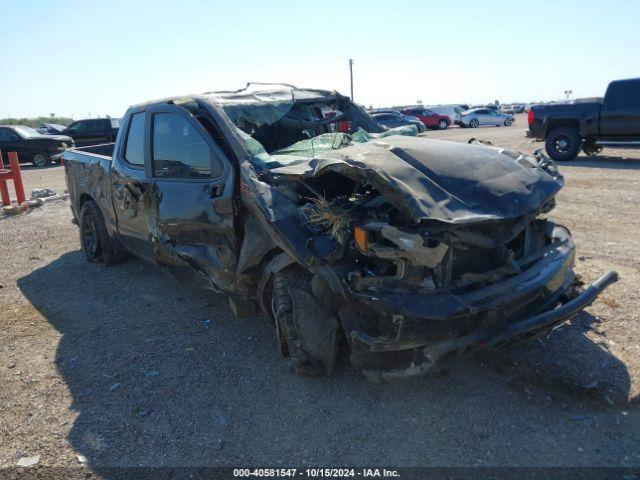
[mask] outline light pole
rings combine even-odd
[[[349,60],[350,78],[350,84],[351,100],[353,103],[354,98],[353,89],[353,63],[354,63],[353,59],[350,58]]]

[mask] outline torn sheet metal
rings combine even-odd
[[[561,177],[551,177],[533,161],[526,160],[522,154],[517,160],[495,148],[482,145],[467,145],[448,141],[400,136],[392,136],[372,142],[354,145],[340,150],[327,152],[320,158],[314,159],[305,164],[299,163],[271,170],[273,174],[307,177],[317,176],[329,171],[337,172],[352,178],[369,181],[388,200],[404,210],[414,221],[433,220],[456,224],[463,224],[481,221],[511,219],[536,212],[539,208],[559,191],[563,184]]]

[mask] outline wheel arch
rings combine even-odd
[[[297,263],[293,257],[287,253],[277,248],[277,252],[267,263],[262,270],[262,274],[257,286],[257,300],[261,309],[265,315],[272,317],[270,306],[267,303],[267,286],[273,274],[281,271],[293,264]]]
[[[549,135],[553,130],[557,128],[562,127],[576,128],[581,135],[580,122],[576,119],[554,119],[549,122],[547,129],[546,135]]]

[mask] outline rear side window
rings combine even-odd
[[[221,176],[222,171],[221,163],[214,157],[209,144],[192,123],[180,115],[171,113],[158,113],[153,116],[152,150],[153,154],[154,176],[161,178],[208,178]]]
[[[10,141],[15,137],[15,133],[11,130],[6,128],[0,128],[0,141]]]
[[[125,158],[128,163],[138,166],[144,166],[144,127],[145,113],[143,112],[132,114],[127,136],[125,151]]]
[[[99,131],[105,131],[110,129],[111,128],[111,124],[109,120],[105,119],[106,120],[97,120],[96,123],[96,130]]]
[[[607,107],[614,108],[623,108],[625,107],[640,108],[640,80],[635,80],[631,81],[624,81],[611,83],[606,93],[606,98],[605,102]]]
[[[82,132],[86,132],[88,129],[88,122],[86,121],[79,121],[75,123],[74,123],[69,127],[69,131],[74,132],[78,132],[78,133]]]

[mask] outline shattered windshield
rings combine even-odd
[[[251,157],[251,163],[261,169],[272,169],[320,157],[325,153],[391,135],[417,135],[418,129],[413,125],[390,129],[383,127],[367,114],[363,108],[351,102],[349,98],[334,92],[288,88],[279,90],[252,92],[247,91],[231,92],[223,92],[215,95],[216,102],[220,104],[237,129],[238,133]]]

